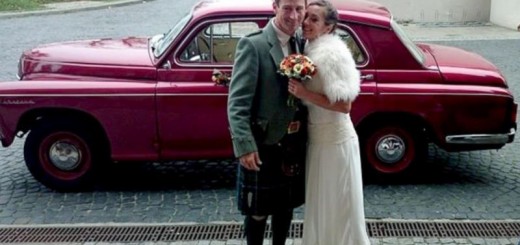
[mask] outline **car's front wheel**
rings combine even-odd
[[[33,177],[48,187],[60,191],[71,191],[80,190],[91,187],[93,177],[96,163],[101,159],[101,153],[100,149],[96,148],[96,143],[92,133],[88,133],[88,128],[75,121],[49,121],[42,122],[32,129],[26,140],[24,148],[24,155],[26,164]]]
[[[403,173],[408,171],[425,159],[427,152],[427,143],[422,133],[416,127],[409,125],[390,124],[385,126],[374,127],[366,131],[361,138],[362,142],[362,152],[365,163],[373,172],[385,175],[391,175]]]

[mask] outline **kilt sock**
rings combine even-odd
[[[273,241],[272,245],[285,245],[286,240],[291,223],[293,216],[293,210],[291,209],[284,212],[278,212],[272,215],[271,220],[271,225],[273,237]]]
[[[244,222],[244,230],[246,238],[247,244],[248,245],[262,245],[264,237],[267,219],[267,216],[260,220],[255,220],[251,215],[247,215]]]

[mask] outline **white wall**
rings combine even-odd
[[[387,7],[393,14],[396,20],[407,21],[411,21],[421,23],[428,22],[443,23],[441,22],[450,23],[481,22],[488,22],[490,19],[491,0],[371,0],[380,3]],[[520,2],[520,0],[493,0],[498,2],[499,1]],[[520,8],[516,8],[517,13],[520,13]]]
[[[491,5],[491,10],[490,19],[492,23],[508,28],[520,31],[520,15],[520,0],[492,0]]]

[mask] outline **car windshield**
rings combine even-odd
[[[417,45],[410,39],[406,33],[401,27],[401,26],[392,19],[391,24],[391,25],[394,30],[396,34],[416,60],[422,64],[424,63],[425,58],[423,53]]]
[[[185,16],[171,29],[165,34],[161,35],[163,37],[155,38],[155,37],[151,39],[151,44],[155,58],[161,56],[170,45],[173,41],[183,29],[190,20],[192,18],[192,14],[190,13]]]

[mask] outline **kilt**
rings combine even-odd
[[[246,169],[239,164],[237,180],[237,192],[238,208],[243,215],[259,215],[263,216],[285,211],[295,208],[303,204],[305,199],[305,161],[307,142],[306,111],[300,110],[294,118],[300,121],[300,128],[298,132],[290,134],[286,134],[279,143],[271,145],[258,144],[258,151],[262,164],[259,171],[251,171]]]

